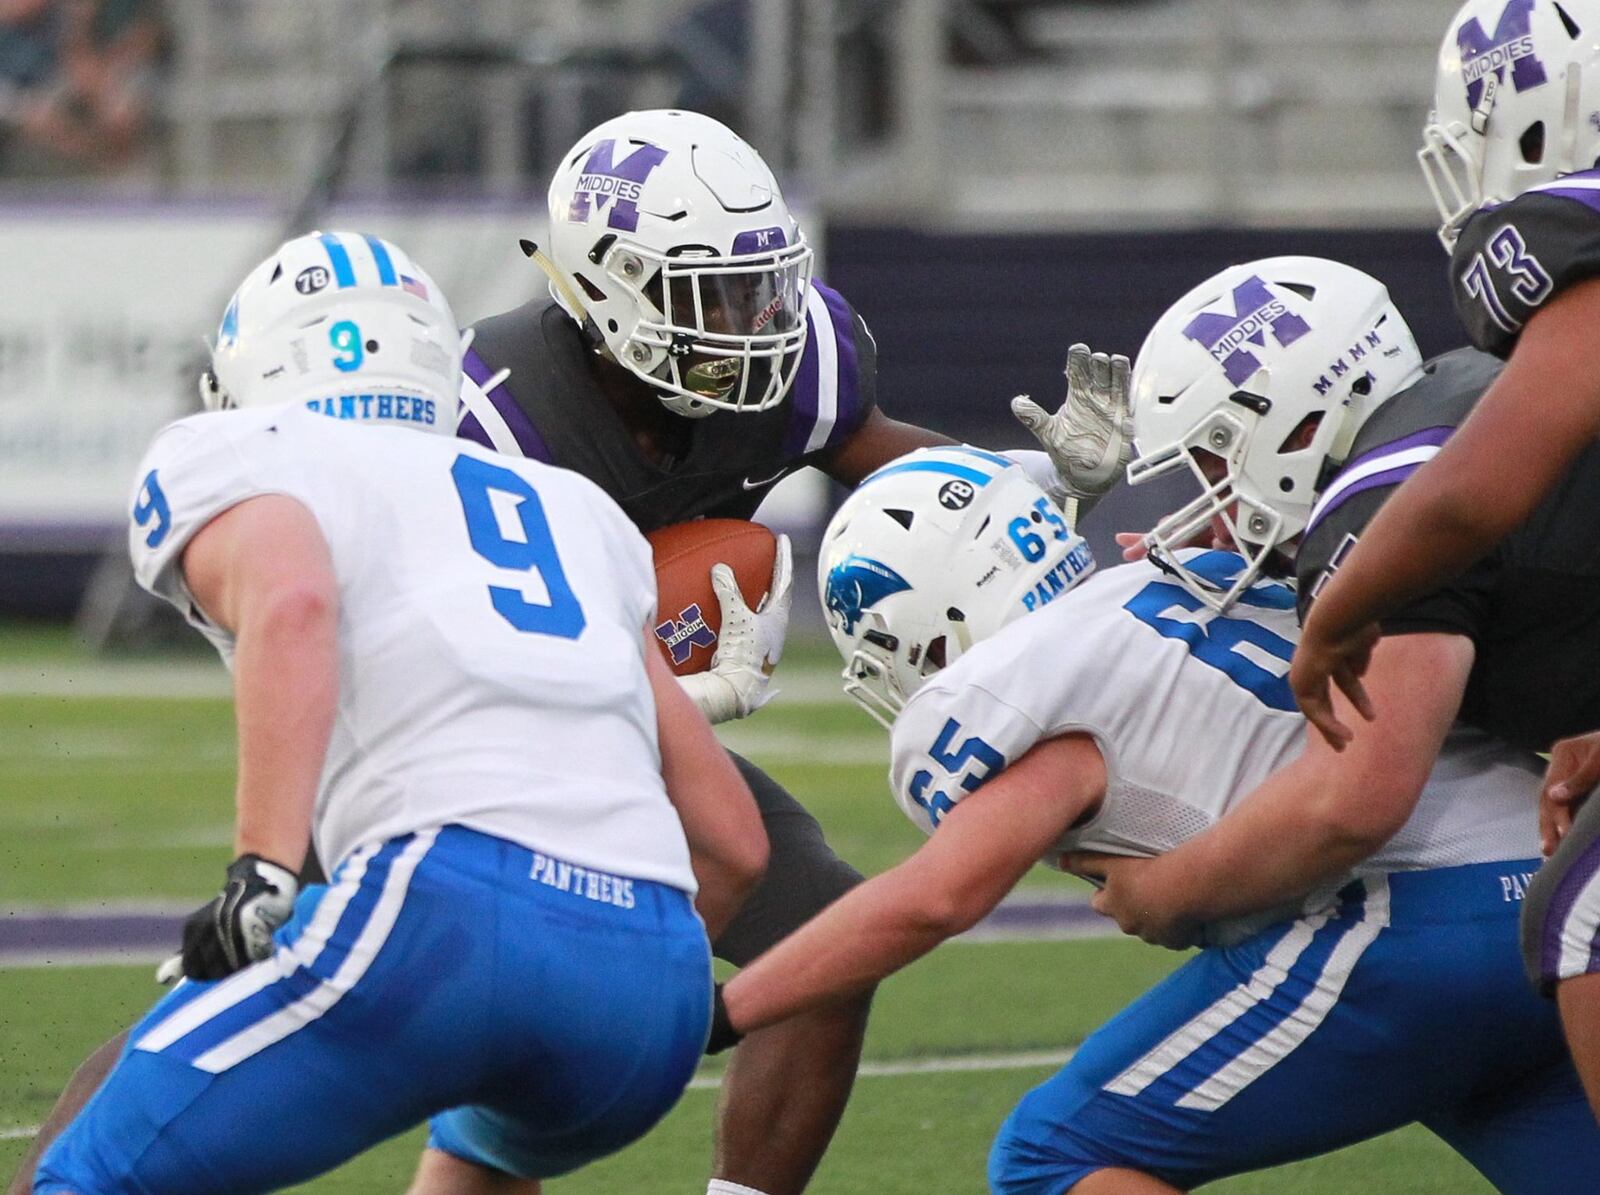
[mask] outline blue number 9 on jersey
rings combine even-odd
[[[518,631],[575,640],[587,626],[584,613],[566,578],[537,491],[517,472],[462,454],[455,459],[451,472],[461,501],[472,548],[479,556],[501,569],[538,573],[550,598],[547,604],[530,602],[520,590],[494,585],[487,587],[495,610]]]

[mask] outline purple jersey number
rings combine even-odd
[[[1553,288],[1553,280],[1537,259],[1529,252],[1522,236],[1516,227],[1508,224],[1494,234],[1486,246],[1489,258],[1509,276],[1511,295],[1530,309],[1535,308],[1549,296]],[[1496,289],[1488,260],[1482,251],[1474,256],[1461,280],[1468,293],[1479,299],[1496,325],[1506,332],[1516,332],[1523,324],[1507,308]]]

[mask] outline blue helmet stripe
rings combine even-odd
[[[378,270],[380,284],[386,286],[397,285],[398,281],[396,272],[389,254],[382,240],[371,234],[364,234],[364,238],[371,251]]]
[[[319,238],[328,254],[338,287],[342,289],[355,286],[356,280],[349,254],[335,235],[324,233]]]
[[[1014,466],[1016,462],[1002,455],[968,445],[944,449],[944,451],[957,452],[973,456],[989,462],[1001,468],[1006,468]]]
[[[930,472],[952,476],[968,481],[977,486],[986,486],[993,475],[974,468],[947,461],[935,460],[914,460],[888,466],[872,474],[863,481],[862,485],[898,474],[910,472]]]

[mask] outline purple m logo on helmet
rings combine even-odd
[[[1530,30],[1530,17],[1536,0],[1509,0],[1502,12],[1491,37],[1476,16],[1466,21],[1457,29],[1457,39],[1462,61],[1462,75],[1467,84],[1468,107],[1476,110],[1483,95],[1486,77],[1493,73],[1499,82],[1504,82],[1506,66],[1510,66],[1512,83],[1518,93],[1547,82],[1546,72],[1536,53]]]
[[[587,224],[591,213],[603,211],[609,203],[611,208],[607,226],[613,229],[630,232],[636,231],[638,224],[638,203],[644,182],[667,155],[667,150],[651,144],[641,144],[620,162],[615,161],[616,143],[614,139],[606,139],[597,143],[591,151],[577,182],[569,211],[569,220]]]
[[[1259,359],[1248,346],[1265,347],[1269,330],[1281,347],[1287,347],[1310,331],[1309,325],[1298,315],[1288,310],[1284,301],[1274,295],[1259,276],[1252,276],[1232,289],[1233,314],[1202,312],[1194,317],[1183,330],[1186,337],[1202,345],[1221,364],[1230,383],[1236,386],[1242,385],[1262,364]]]
[[[689,660],[695,647],[713,647],[716,642],[716,635],[706,623],[699,605],[695,603],[683,609],[676,619],[669,617],[654,627],[655,636],[668,648],[674,666],[680,666]]]

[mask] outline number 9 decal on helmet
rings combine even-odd
[[[249,274],[226,307],[212,355],[212,369],[201,377],[201,394],[207,408],[255,407],[298,402],[336,417],[453,434],[462,355],[461,335],[450,307],[432,279],[399,247],[374,235],[348,232],[317,232],[288,241]]]

